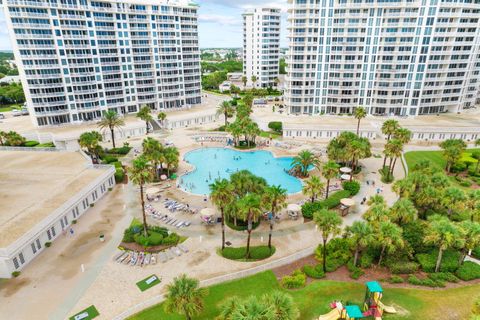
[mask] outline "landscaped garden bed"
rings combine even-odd
[[[223,249],[224,250],[219,249],[218,253],[225,258],[232,260],[249,262],[253,261],[257,261],[266,259],[272,256],[275,252],[275,248],[273,245],[270,249],[268,246],[251,246],[250,249],[250,257],[246,259],[246,247],[227,247]]]

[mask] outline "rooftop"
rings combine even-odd
[[[0,248],[7,247],[22,236],[64,204],[76,194],[86,187],[103,174],[105,170],[88,167],[86,159],[79,152],[48,152],[26,151],[0,151],[0,210]]]

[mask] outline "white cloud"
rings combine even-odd
[[[219,24],[225,26],[238,26],[242,23],[240,19],[230,17],[222,15],[212,14],[201,14],[200,12],[198,19],[199,23],[214,23]]]

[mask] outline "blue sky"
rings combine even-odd
[[[199,35],[200,45],[202,48],[221,47],[238,47],[242,46],[243,29],[242,24],[242,12],[246,9],[258,6],[270,6],[282,9],[283,14],[282,27],[282,47],[286,47],[286,16],[287,0],[195,0],[200,5],[199,12]],[[6,29],[5,18],[2,11],[0,11],[0,50],[11,50],[11,45],[10,40]]]

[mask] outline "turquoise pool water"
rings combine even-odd
[[[242,170],[248,170],[254,174],[264,178],[269,185],[281,185],[290,194],[302,191],[302,184],[300,180],[286,173],[291,167],[292,157],[287,157],[275,158],[271,152],[265,151],[260,151],[242,152],[225,148],[202,148],[190,152],[186,154],[184,160],[196,167],[195,170],[180,177],[180,188],[185,191],[196,194],[203,195],[210,193],[209,185],[219,178],[229,178],[232,173]]]

